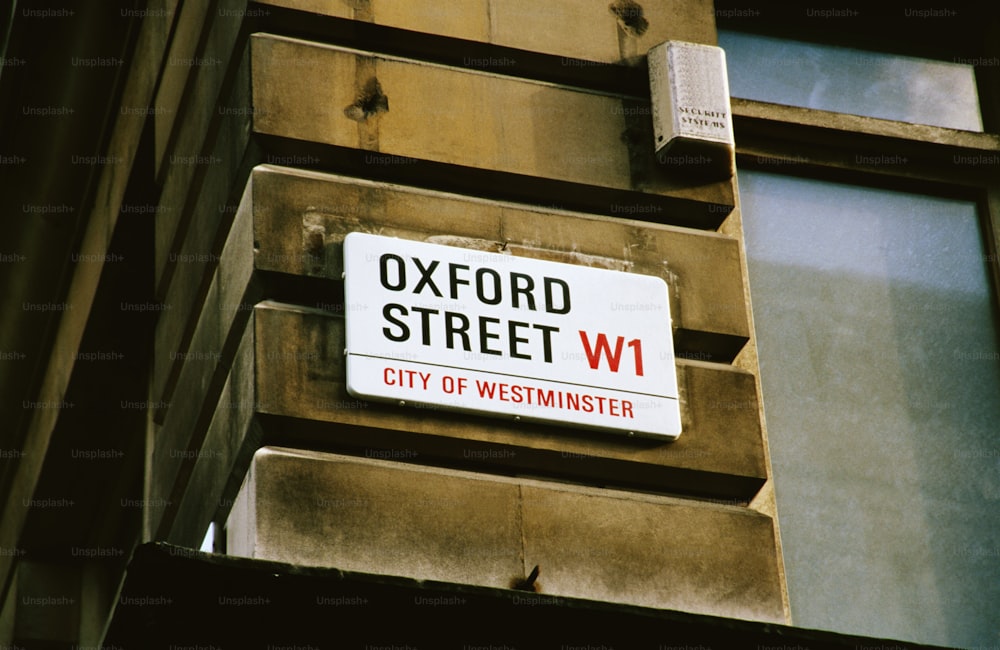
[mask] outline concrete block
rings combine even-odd
[[[228,360],[223,353],[227,341],[232,336],[241,337],[242,329],[234,332],[233,327],[240,313],[249,319],[251,306],[242,303],[252,272],[253,235],[249,201],[243,201],[221,255],[219,264],[213,275],[205,300],[196,316],[197,322],[189,348],[181,355],[173,359],[181,362],[176,388],[166,395],[167,399],[155,404],[154,419],[162,424],[156,432],[152,457],[153,474],[150,484],[150,520],[156,529],[170,501],[176,480],[184,460],[184,453],[191,448],[192,437],[204,433],[198,428],[202,408],[207,398],[214,401],[215,395],[209,395],[213,379]],[[170,351],[156,350],[157,356],[170,355]]]
[[[568,596],[780,623],[784,621],[772,519],[746,509],[612,490],[577,487],[538,480],[487,475],[376,459],[266,446],[256,454],[228,525],[231,554],[298,564],[505,588],[524,578],[536,564],[541,568],[535,593],[527,593],[514,604],[543,607],[554,596]]]
[[[382,235],[410,238],[417,238],[446,233],[458,239],[498,242],[502,240],[501,213],[492,202],[366,180],[271,166],[258,166],[253,173],[255,187],[254,202],[255,239],[258,244],[255,265],[258,269],[300,275],[307,275],[339,280],[343,271],[341,242],[348,232],[377,230]],[[323,232],[323,251],[311,252],[304,247],[303,229],[313,225]]]
[[[254,213],[257,268],[291,274],[323,277],[339,281],[343,270],[341,241],[348,232],[357,231],[461,246],[494,252],[504,250],[515,255],[653,275],[664,278],[671,287],[671,312],[676,330],[701,333],[702,337],[723,336],[738,342],[750,337],[737,239],[723,235],[604,216],[525,206],[354,178],[266,166],[254,171]],[[322,233],[322,251],[308,249],[303,231],[312,227]]]
[[[403,28],[409,30],[437,34],[478,41],[488,41],[491,30],[490,0],[469,0],[459,3],[442,3],[436,0],[413,0],[404,3],[393,0],[372,0],[369,12],[372,21],[381,24]],[[360,20],[359,12],[355,11],[355,18]]]
[[[543,3],[511,1],[491,3],[494,11],[493,26],[490,42],[497,44],[570,58],[607,63],[618,62],[620,57],[617,17],[609,9],[610,2],[603,0],[557,0]]]
[[[206,3],[182,3],[177,21],[183,25],[200,25],[203,29],[178,29],[173,32],[162,73],[153,102],[154,140],[154,154],[155,174],[158,176],[163,165],[168,143],[178,114],[185,87],[191,74],[197,67],[189,64],[195,57],[202,31],[211,25],[212,16],[209,11],[210,5]]]
[[[164,266],[157,289],[165,307],[157,323],[152,395],[159,400],[177,378],[181,364],[175,355],[189,345],[194,323],[191,315],[196,313],[204,296],[202,287],[220,261],[220,242],[224,242],[238,206],[228,204],[233,193],[241,193],[239,162],[243,157],[249,142],[249,59],[245,57],[237,74],[237,80],[229,99],[221,109],[234,109],[222,116],[209,157],[226,163],[207,166],[203,183],[191,190],[197,193],[188,226],[179,233],[178,249],[163,255]]]
[[[772,519],[763,515],[737,507],[679,503],[668,499],[585,489],[574,490],[524,485],[521,494],[525,566],[540,566],[539,588],[541,592],[661,608],[668,608],[743,619],[783,622],[784,618]]]
[[[185,450],[178,455],[185,465],[181,475],[186,482],[181,500],[170,523],[166,541],[185,547],[198,548],[209,524],[219,510],[226,509],[223,501],[226,489],[245,449],[252,419],[257,409],[254,376],[255,363],[254,328],[252,321],[246,326],[230,371],[219,397],[210,423],[198,448]]]
[[[267,301],[256,306],[257,393],[265,398],[261,413],[314,421],[315,425],[305,434],[292,424],[276,427],[275,437],[300,443],[346,446],[362,449],[401,446],[427,457],[552,476],[566,476],[588,483],[642,485],[654,490],[709,495],[714,498],[748,500],[757,492],[767,475],[754,375],[728,366],[698,362],[678,361],[684,431],[676,442],[643,441],[610,434],[587,433],[570,428],[555,427],[363,401],[346,393],[344,370],[344,319],[332,313]]]
[[[257,452],[240,496],[239,513],[228,525],[233,541],[229,553],[291,563],[505,588],[522,574],[517,485],[458,472],[398,464],[371,458],[359,458],[280,448],[263,448]],[[240,519],[245,515],[253,530],[249,537],[241,530]]]
[[[206,153],[206,141],[210,136],[210,126],[220,118],[216,107],[229,98],[222,87],[231,59],[240,57],[245,53],[235,49],[241,21],[218,17],[218,13],[205,16],[208,34],[202,50],[198,50],[191,56],[174,58],[168,54],[164,74],[176,74],[178,83],[184,83],[183,102],[170,112],[165,111],[160,114],[157,128],[163,131],[157,152],[157,177],[162,179],[163,185],[160,201],[161,214],[156,220],[154,276],[158,295],[162,296],[162,279],[169,254],[177,251],[176,241],[183,238],[183,229],[188,227],[185,221],[192,204],[189,193],[197,184],[199,170],[219,166],[237,167],[242,161],[222,158],[219,152]],[[227,0],[218,4],[221,9],[238,7],[240,0]],[[189,35],[195,31],[179,30]]]
[[[634,2],[623,0],[550,0],[544,3],[530,0],[471,0],[461,3],[443,4],[434,0],[413,0],[403,3],[392,0],[369,0],[352,4],[325,2],[321,0],[262,0],[265,4],[410,30],[483,42],[556,56],[599,62],[636,64],[650,47],[669,39],[715,44],[714,4],[709,0],[665,0]]]
[[[394,175],[420,175],[420,161],[516,175],[506,182],[513,184],[523,176],[532,176],[532,188],[510,191],[536,193],[540,183],[548,182],[575,202],[585,201],[608,211],[641,205],[643,218],[715,228],[735,202],[731,181],[708,182],[665,170],[654,158],[648,101],[513,78],[260,34],[251,38],[256,133],[384,154],[411,162],[393,169]],[[586,195],[570,190],[565,183],[587,187]],[[364,109],[373,95],[384,99]],[[720,214],[711,213],[711,206],[719,206]],[[379,93],[372,94],[377,80]]]

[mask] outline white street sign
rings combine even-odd
[[[667,285],[661,278],[352,232],[344,241],[347,360],[347,390],[354,397],[661,438],[676,439],[681,429]]]

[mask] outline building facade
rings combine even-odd
[[[18,0],[5,17],[0,154],[3,188],[0,396],[4,411],[0,519],[0,644],[10,647],[240,646],[300,646],[725,647],[731,644],[854,647],[883,644],[1000,647],[1000,519],[998,297],[1000,22],[996,10],[899,6],[829,8],[684,0],[518,1],[330,0],[85,2],[59,7]],[[414,398],[392,404],[348,393],[346,329],[377,302],[345,294],[344,240],[351,232],[452,247],[469,265],[536,261],[659,278],[668,290],[672,353],[682,434],[672,441],[556,423],[455,411]],[[646,52],[667,40],[721,46],[727,55],[735,152],[656,151]],[[638,322],[664,305],[611,293],[604,307]],[[486,324],[466,351],[467,373],[491,371]],[[577,360],[560,348],[547,363],[596,362],[586,340]],[[562,625],[533,638],[520,628],[545,624],[547,612]],[[414,360],[404,345],[385,352],[401,370]],[[635,626],[637,636],[598,633],[604,623]],[[619,416],[661,407],[638,396]],[[394,616],[408,625],[390,633],[376,623]],[[511,625],[474,635],[493,616]],[[510,327],[508,357],[517,357],[518,334]],[[569,321],[574,328],[600,330],[602,322]],[[203,543],[227,558],[199,555]]]

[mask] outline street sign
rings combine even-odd
[[[344,240],[347,391],[359,398],[659,438],[676,439],[681,428],[667,285],[662,278],[352,232]]]

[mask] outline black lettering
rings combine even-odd
[[[492,269],[486,268],[479,268],[476,272],[476,286],[478,299],[485,304],[494,305],[499,304],[502,298],[501,291],[501,278],[499,274]],[[493,287],[492,298],[487,298],[484,293],[484,282],[483,277],[487,275],[491,276]]]
[[[514,308],[520,308],[519,295],[524,295],[528,304],[527,308],[533,311],[536,309],[535,304],[534,297],[531,292],[534,290],[534,281],[530,276],[521,273],[511,272],[512,303]]]
[[[386,253],[380,256],[380,281],[383,287],[391,291],[400,291],[406,286],[405,267],[405,261],[397,255]],[[397,280],[396,284],[391,284],[389,280],[389,261],[396,262],[396,274]]]
[[[529,327],[529,323],[514,321],[509,321],[508,326],[510,355],[512,358],[531,359],[531,355],[520,354],[517,350],[518,343],[527,343],[528,339],[518,337],[516,331],[517,327]]]
[[[471,347],[468,332],[470,323],[468,319],[464,314],[445,311],[446,344],[449,349],[454,349],[454,335],[457,334],[461,336],[463,343],[463,349],[468,352],[471,351]],[[454,323],[457,319],[462,325],[456,327]]]
[[[545,277],[543,282],[546,307],[545,308],[548,313],[561,314],[567,314],[570,310],[570,293],[568,285],[565,281],[555,278]],[[553,285],[559,285],[562,294],[561,303],[561,307],[556,308],[553,298]]]
[[[500,319],[481,316],[479,318],[479,329],[481,353],[485,354],[502,355],[501,351],[488,348],[488,339],[494,339],[499,340],[500,337],[498,333],[487,332],[487,323],[500,324]]]
[[[470,284],[468,280],[459,278],[456,271],[459,269],[469,270],[470,267],[466,265],[450,263],[449,266],[449,273],[450,295],[453,300],[458,299],[458,285],[464,285],[468,286]]]
[[[421,278],[415,287],[413,293],[417,294],[421,293],[424,285],[429,285],[435,296],[442,297],[441,293],[436,286],[433,280],[432,275],[434,271],[439,264],[437,260],[432,261],[427,268],[423,266],[418,258],[411,258],[414,263],[421,274]]]
[[[388,321],[399,328],[399,334],[394,334],[389,327],[383,328],[383,333],[385,337],[393,341],[400,342],[408,341],[410,335],[410,331],[408,327],[404,322],[393,317],[391,311],[400,311],[402,316],[407,316],[407,309],[401,305],[393,303],[388,303],[383,308],[383,316]]]
[[[543,341],[544,361],[548,363],[552,363],[551,333],[560,331],[558,327],[535,324],[534,323],[533,328],[543,331]]]
[[[413,307],[412,311],[421,314],[422,344],[429,347],[431,345],[430,328],[430,314],[439,314],[439,311],[435,309],[417,307]]]

